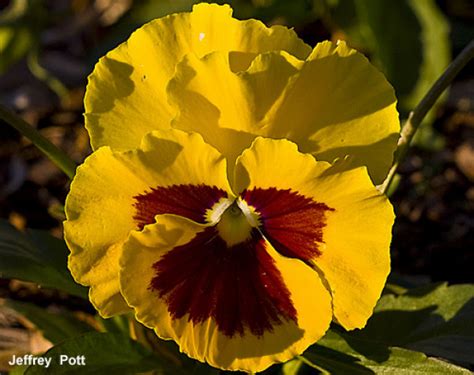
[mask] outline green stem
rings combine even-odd
[[[310,367],[319,371],[323,374],[328,374],[328,372],[326,370],[315,364],[302,355],[300,355],[296,357],[303,362],[305,364]]]
[[[35,48],[27,55],[27,64],[30,71],[36,78],[43,82],[61,99],[67,97],[68,91],[66,87],[55,77],[39,64],[39,52],[37,48]]]
[[[4,120],[8,124],[13,127],[29,140],[52,161],[70,178],[72,179],[74,176],[76,168],[76,163],[66,154],[47,139],[36,129],[26,122],[21,118],[1,105],[0,106],[0,119]]]
[[[473,39],[451,63],[446,70],[431,88],[416,107],[410,114],[402,129],[400,138],[395,156],[395,160],[389,172],[387,177],[380,187],[381,192],[385,194],[389,188],[400,164],[405,158],[411,142],[422,121],[428,112],[433,106],[443,92],[467,63],[474,58],[474,41]]]

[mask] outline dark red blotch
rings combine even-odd
[[[286,257],[297,258],[307,263],[321,254],[317,244],[323,243],[323,229],[326,224],[325,213],[334,209],[291,190],[266,189],[254,188],[243,192],[241,196],[250,205],[254,207],[260,216],[261,224],[260,229],[253,229],[250,239],[229,248],[215,227],[208,227],[197,235],[187,244],[174,248],[153,265],[156,274],[148,286],[167,302],[168,310],[173,318],[178,319],[187,316],[190,322],[197,324],[212,318],[221,332],[228,336],[243,335],[246,329],[256,336],[262,336],[266,331],[273,332],[273,327],[287,321],[297,322],[297,313],[293,305],[290,293],[274,261],[265,248],[265,237],[279,253]],[[205,212],[227,194],[223,190],[205,185],[175,185],[164,188],[155,188],[150,192],[135,197],[137,213],[134,217],[140,228],[154,221],[154,215],[168,213],[180,215],[201,223],[205,223]]]
[[[326,224],[325,212],[335,210],[322,203],[317,202],[312,199],[290,190],[279,190],[275,188],[262,189],[258,187],[242,192],[242,197],[249,205],[253,206],[260,215],[262,226],[261,230],[272,245],[279,253],[285,256],[299,259],[307,262],[321,254],[317,244],[323,242],[323,228]]]
[[[214,319],[219,330],[227,336],[231,337],[237,334],[243,335],[246,327],[253,335],[260,336],[266,331],[273,331],[273,326],[289,320],[297,321],[297,313],[292,303],[290,294],[274,261],[265,248],[265,241],[257,229],[253,231],[250,239],[229,248],[219,236],[216,227],[208,227],[187,244],[174,248],[153,265],[157,275],[151,281],[150,288],[158,292],[159,296],[166,300],[172,318],[183,318],[188,314],[189,321],[196,324],[206,321],[210,317]]]
[[[182,216],[200,223],[205,223],[205,214],[207,209],[209,209],[222,198],[228,196],[225,191],[214,186],[210,186],[202,184],[197,185],[185,184],[163,187],[151,188],[151,191],[135,196],[135,205],[136,213],[133,217],[137,223],[138,229],[142,230],[145,225],[153,223],[156,215],[161,214],[174,214]]]

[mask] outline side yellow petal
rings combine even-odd
[[[242,156],[238,159],[236,169],[236,192],[255,187],[262,188],[290,189],[316,201],[325,204],[334,210],[326,213],[326,223],[322,230],[322,243],[319,247],[321,254],[312,260],[316,269],[320,270],[331,290],[335,320],[347,329],[362,328],[370,316],[382,290],[390,269],[390,252],[391,230],[394,219],[393,209],[387,198],[379,193],[371,181],[365,168],[347,169],[352,167],[342,162],[332,166],[328,163],[316,161],[312,156],[298,152],[296,144],[285,140],[274,140],[257,138],[251,148],[243,152]]]
[[[109,148],[102,148],[95,152],[78,168],[66,201],[65,210],[67,219],[64,223],[64,236],[71,253],[69,257],[69,268],[76,281],[87,286],[91,286],[90,293],[91,301],[102,316],[107,317],[127,311],[128,307],[119,293],[118,278],[118,261],[122,245],[128,234],[136,225],[133,219],[134,214],[133,197],[148,188],[147,184],[138,177],[133,170],[117,161]]]
[[[231,189],[227,177],[225,159],[215,148],[205,142],[199,133],[189,133],[174,129],[162,131],[153,131],[144,137],[140,147],[140,151],[136,153],[136,159],[146,166],[147,180],[152,182],[157,186],[188,184],[198,185],[203,184],[217,187],[231,194]],[[133,152],[127,155],[133,155]]]
[[[333,299],[334,316],[337,322],[347,329],[363,328],[371,315],[377,301],[380,297],[384,285],[390,271],[390,254],[391,230],[395,216],[391,205],[386,197],[381,195],[371,184],[368,180],[365,168],[359,168],[318,179],[319,198],[326,201],[328,205],[335,208],[335,212],[327,218],[327,228],[324,239],[326,247],[320,259],[316,260],[317,267],[322,271],[331,288]],[[330,191],[336,182],[342,193],[331,195]]]
[[[91,286],[90,298],[102,316],[106,317],[125,311],[127,307],[119,292],[118,269],[118,261],[122,251],[122,246],[131,231],[137,228],[135,202],[135,196],[148,192],[153,188],[184,184],[198,185],[204,183],[230,192],[226,176],[226,168],[224,160],[217,151],[205,143],[198,134],[191,135],[177,130],[155,131],[144,138],[141,149],[123,152],[115,152],[106,146],[96,151],[80,166],[72,183],[65,207],[67,219],[64,224],[65,238],[71,252],[69,259],[69,267],[76,281],[84,285]]]
[[[293,304],[298,314],[298,324],[292,321],[273,326],[273,331],[267,331],[259,338],[246,330],[242,336],[238,335],[229,337],[221,333],[212,318],[198,324],[191,323],[187,317],[173,319],[169,313],[167,304],[149,286],[155,272],[152,267],[159,259],[175,247],[189,242],[195,234],[203,230],[204,226],[193,223],[188,220],[172,215],[157,216],[157,224],[148,226],[143,232],[133,232],[126,244],[121,261],[121,280],[122,292],[130,305],[134,307],[137,319],[145,325],[154,329],[161,338],[175,340],[179,345],[181,350],[191,357],[221,369],[254,372],[262,371],[274,363],[286,361],[301,353],[309,346],[323,336],[329,326],[332,314],[330,295],[323,285],[317,273],[299,260],[282,257],[267,243],[266,248],[281,274],[286,286],[290,291]]]
[[[168,104],[165,88],[174,71],[177,64],[186,54],[190,53],[201,57],[213,51],[234,51],[235,66],[244,70],[257,53],[276,50],[284,50],[301,58],[307,57],[312,49],[299,39],[293,31],[281,26],[268,27],[256,20],[240,21],[232,18],[232,9],[227,5],[203,4],[195,5],[192,12],[175,14],[152,21],[133,33],[127,41],[100,59],[89,79],[85,99],[85,118],[93,149],[106,145],[119,150],[136,148],[145,134],[156,129],[168,129],[176,111]]]
[[[274,52],[257,56],[246,71],[235,71],[232,66],[232,56],[219,51],[205,57],[187,56],[178,66],[175,75],[168,86],[170,100],[178,110],[178,115],[172,125],[177,128],[201,132],[204,138],[230,159],[229,166],[249,144],[255,136],[289,139],[297,143],[301,151],[313,154],[320,160],[330,161],[351,154],[354,167],[366,165],[374,182],[379,183],[385,176],[391,164],[398,137],[399,123],[395,97],[393,89],[380,72],[361,54],[341,42],[336,45],[330,42],[324,42],[317,45],[310,56],[304,62],[284,52]]]

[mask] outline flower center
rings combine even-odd
[[[243,336],[247,331],[260,338],[265,332],[273,332],[274,327],[290,321],[298,324],[298,316],[289,290],[273,256],[269,252],[270,247],[285,257],[298,259],[311,266],[316,258],[321,255],[321,246],[324,246],[323,229],[326,225],[326,212],[335,210],[325,204],[294,191],[274,188],[254,188],[243,191],[239,197],[229,196],[224,190],[204,185],[175,185],[162,189],[158,188],[136,197],[137,222],[146,224],[153,221],[157,214],[170,213],[180,215],[203,224],[208,224],[187,243],[175,247],[153,264],[154,276],[150,282],[149,288],[157,292],[158,296],[166,301],[172,319],[184,319],[195,324],[205,323],[211,317],[216,323],[219,331],[227,337]]]
[[[258,216],[244,201],[239,198],[232,201],[228,200],[228,206],[223,210],[222,209],[222,204],[216,207],[217,211],[219,208],[223,211],[220,216],[217,220],[217,229],[220,236],[226,243],[228,247],[230,247],[248,240],[251,236],[252,229],[259,226]]]

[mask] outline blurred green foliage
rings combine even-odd
[[[332,10],[333,18],[347,34],[349,40],[356,48],[366,52],[371,58],[372,62],[380,68],[394,87],[399,101],[399,109],[402,118],[406,118],[409,111],[413,110],[436,80],[443,72],[451,61],[450,51],[449,28],[447,20],[437,7],[434,0],[417,1],[413,0],[402,0],[394,2],[383,2],[375,0],[338,0],[336,5]],[[425,119],[424,123],[417,135],[415,142],[426,148],[439,148],[443,146],[442,139],[433,132],[430,126],[437,108],[433,108]]]
[[[35,305],[31,303],[22,302],[10,300],[6,300],[5,306],[14,310],[19,313],[31,322],[42,333],[43,337],[50,341],[52,344],[57,344],[65,340],[93,330],[93,327],[82,321],[76,318],[70,313],[66,311],[57,311],[51,312],[44,308]]]
[[[442,73],[450,62],[450,53],[449,30],[447,22],[433,0],[416,1],[412,0],[402,0],[394,2],[383,2],[375,0],[339,0],[337,4],[332,10],[334,19],[347,34],[349,41],[357,48],[368,54],[373,62],[383,71],[396,90],[402,111],[409,111],[415,107],[434,82]]]
[[[1,11],[0,16],[0,74],[6,72],[11,65],[24,57],[33,49],[38,48],[40,32],[44,26],[47,15],[43,1],[39,0],[14,0],[10,2],[9,6]]]
[[[0,222],[0,277],[5,278],[13,278],[33,282],[42,286],[62,290],[76,296],[87,298],[87,289],[75,283],[67,268],[67,257],[69,252],[64,241],[54,237],[46,231],[36,230],[29,230],[26,232],[20,232],[8,223],[7,221],[2,219]]]

